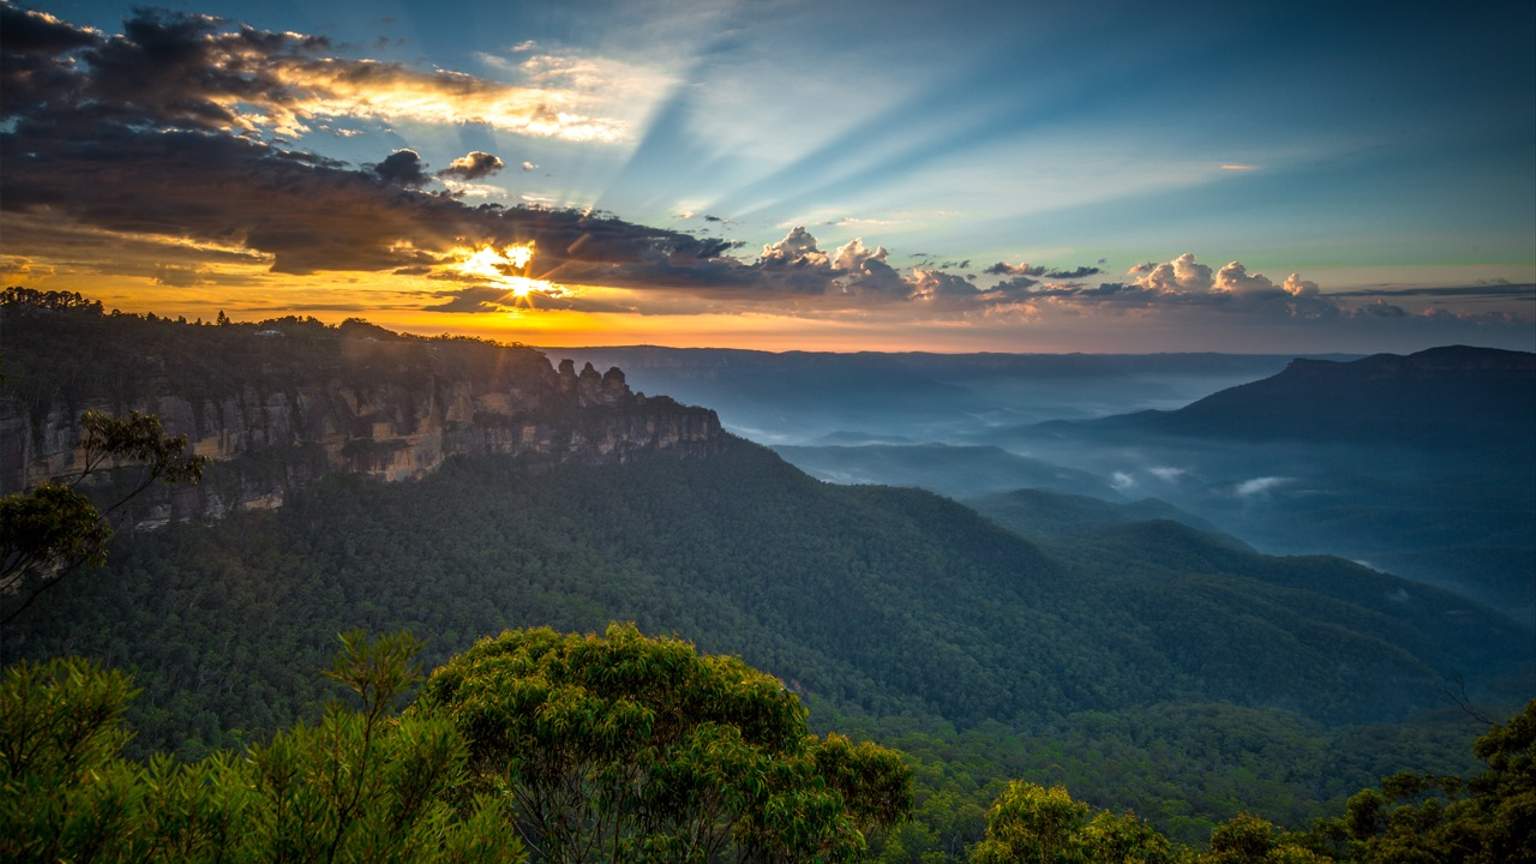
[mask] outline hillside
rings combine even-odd
[[[1089,496],[1055,492],[1037,488],[1026,488],[968,499],[962,502],[1020,535],[1039,540],[1089,539],[1109,528],[1134,523],[1161,520],[1178,522],[1207,533],[1218,533],[1218,529],[1206,521],[1160,499],[1146,498],[1129,502],[1117,502]]]
[[[1137,412],[1088,421],[1064,421],[992,430],[976,438],[1104,477],[1116,473],[1135,481],[1126,494],[1155,494],[1268,552],[1337,554],[1390,572],[1454,590],[1536,628],[1536,354],[1448,345],[1410,355],[1376,355],[1347,363],[1299,359],[1272,377],[1217,392],[1177,410]]]
[[[1286,439],[1314,442],[1353,442],[1457,450],[1496,446],[1509,448],[1508,457],[1528,464],[1536,450],[1536,353],[1448,345],[1407,355],[1379,354],[1348,362],[1297,358],[1277,375],[1220,391],[1175,411],[1149,411],[1085,422],[1101,429],[1260,441]]]
[[[1012,453],[997,447],[935,444],[866,444],[851,446],[778,446],[773,449],[783,458],[816,478],[840,484],[873,484],[922,488],[957,498],[1027,487],[1035,487],[1086,496],[1119,497],[1108,482],[1091,474]]]
[[[479,634],[530,622],[577,630],[630,618],[649,631],[686,633],[710,650],[737,652],[813,696],[872,714],[919,712],[963,723],[1183,699],[1286,708],[1331,721],[1388,719],[1442,704],[1441,679],[1458,674],[1486,683],[1521,657],[1518,633],[1487,612],[1434,591],[1334,559],[1283,559],[1207,552],[1128,570],[1123,564],[1144,554],[1134,543],[1118,558],[1100,553],[1096,565],[1055,557],[951,501],[921,491],[819,484],[755,445],[731,439],[709,460],[678,460],[662,454],[613,466],[540,467],[501,457],[456,460],[421,482],[387,486],[356,477],[334,477],[275,513],[242,513],[210,527],[185,526],[123,542],[107,572],[82,583],[79,593],[7,634],[6,655],[41,656],[69,648],[138,664],[157,705],[195,699],[175,714],[261,728],[273,704],[259,693],[296,694],[289,708],[308,704],[309,678],[339,628],[408,629],[431,636],[433,653],[455,650]],[[239,668],[258,646],[285,663],[256,670]],[[210,694],[205,682],[238,676],[251,687]]]

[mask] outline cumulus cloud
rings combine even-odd
[[[759,261],[798,266],[825,267],[831,264],[828,256],[818,248],[816,240],[804,226],[794,226],[784,238],[763,246]]]
[[[534,171],[538,168],[537,164],[531,161],[524,160],[520,166],[522,171],[526,173],[530,173]]]
[[[502,159],[488,152],[475,150],[451,161],[449,167],[438,172],[438,176],[454,178],[463,181],[475,181],[492,175],[500,171],[505,165]]]
[[[1147,262],[1129,267],[1124,281],[1103,283],[1093,286],[1075,282],[1050,283],[1028,289],[1033,298],[1069,305],[1091,305],[1125,309],[1166,307],[1173,308],[1205,308],[1239,314],[1298,319],[1319,319],[1370,315],[1376,313],[1344,306],[1331,296],[1323,293],[1317,283],[1292,273],[1279,285],[1262,273],[1250,272],[1242,262],[1233,260],[1215,270],[1197,260],[1195,254],[1186,252],[1167,262]]]
[[[1161,263],[1150,262],[1131,267],[1127,272],[1131,283],[1146,290],[1164,294],[1205,292],[1210,290],[1212,283],[1212,272],[1210,267],[1197,262],[1193,254],[1186,252],[1169,262]]]
[[[431,179],[425,169],[426,165],[415,150],[401,149],[395,151],[379,163],[369,166],[376,175],[387,183],[409,187],[421,186]]]
[[[939,270],[925,269],[914,269],[911,282],[912,288],[911,296],[915,300],[931,303],[950,303],[975,299],[981,292],[974,283],[958,275]]]
[[[833,268],[849,271],[857,271],[862,269],[866,263],[873,261],[884,262],[888,256],[888,252],[883,246],[870,249],[863,244],[862,238],[854,238],[834,252],[830,260],[830,264]]]
[[[1179,480],[1188,473],[1186,469],[1172,466],[1153,466],[1146,470],[1155,477],[1166,482],[1175,482]]]
[[[1136,485],[1136,480],[1131,474],[1120,471],[1116,471],[1111,474],[1110,482],[1112,487],[1120,491],[1124,491]]]
[[[1028,263],[1012,264],[1000,261],[984,269],[984,274],[993,275],[1037,277],[1045,275],[1047,268],[1042,265],[1032,265]]]

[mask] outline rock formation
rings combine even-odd
[[[134,517],[147,526],[175,519],[221,516],[231,510],[276,507],[301,486],[329,472],[352,472],[393,482],[424,477],[453,455],[506,454],[544,461],[621,462],[643,452],[670,452],[685,457],[707,456],[721,446],[722,432],[714,411],[632,393],[616,367],[601,375],[589,364],[578,375],[569,359],[554,369],[538,350],[460,339],[418,339],[360,326],[335,328],[296,319],[253,325],[207,326],[73,312],[7,309],[0,330],[7,347],[7,379],[0,387],[0,493],[69,472],[78,461],[78,418],[87,408],[116,413],[137,410],[158,415],[170,433],[186,435],[196,453],[214,460],[202,484],[162,495]]]

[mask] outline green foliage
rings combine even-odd
[[[4,557],[2,590],[9,589],[28,576],[40,578],[54,574],[76,562],[89,566],[100,566],[106,562],[106,549],[113,531],[90,498],[68,485],[50,482],[41,484],[25,493],[17,493],[0,497],[0,544]]]
[[[394,636],[375,643],[349,636],[335,671],[364,699],[362,712],[332,707],[318,724],[294,727],[240,756],[220,751],[192,763],[157,754],[144,764],[122,758],[121,751],[130,736],[121,719],[134,692],[126,675],[74,658],[9,666],[0,685],[0,860],[136,862],[418,862],[422,864],[490,864],[525,860],[518,842],[506,832],[502,801],[465,794],[467,747],[450,721],[426,714],[403,718],[386,715],[382,709],[409,681],[410,640]]]
[[[432,674],[417,708],[447,715],[468,739],[476,789],[509,797],[518,831],[541,861],[658,862],[852,860],[866,848],[862,830],[877,830],[905,816],[910,807],[909,774],[896,753],[834,736],[824,741],[807,735],[805,708],[779,682],[732,657],[702,656],[680,639],[647,639],[631,626],[614,625],[601,637],[558,634],[548,629],[513,631],[482,641]]]
[[[1392,686],[1371,720],[1399,720],[1403,707],[1437,697],[1417,660],[1402,665],[1402,644],[1451,667],[1483,661],[1502,649],[1496,619],[1481,611],[1454,618],[1424,606],[1396,607],[1386,599],[1397,582],[1314,560],[1277,559],[1196,544],[1200,537],[1167,532],[1168,546],[1086,547],[1082,560],[1044,552],[944,499],[916,491],[831,486],[808,479],[759,448],[741,444],[706,462],[637,458],[626,465],[540,469],[497,458],[455,460],[421,483],[386,485],[338,476],[311,487],[276,512],[235,514],[211,526],[172,526],[116,545],[106,579],[91,579],[10,629],[0,650],[8,659],[78,652],[131,667],[148,696],[131,708],[137,754],[169,749],[191,758],[321,716],[327,692],[308,670],[324,666],[338,632],[357,626],[434,634],[425,662],[438,665],[481,633],[546,623],[562,631],[600,630],[610,620],[633,620],[645,632],[685,633],[707,652],[728,652],[776,675],[813,707],[814,726],[900,747],[915,770],[915,822],[867,835],[874,855],[915,863],[926,852],[958,857],[982,836],[982,816],[1009,776],[1065,785],[1094,806],[1133,810],[1182,842],[1202,841],[1213,825],[1246,808],[1291,827],[1341,807],[1348,794],[1397,769],[1455,773],[1467,769],[1465,718],[1407,725],[1336,724]]]
[[[1079,834],[1086,825],[1091,808],[1072,799],[1064,787],[1047,788],[1017,780],[1004,790],[988,813],[985,838],[971,854],[973,864],[1010,864],[1014,862],[1039,862],[1043,864],[1081,859]]]
[[[108,517],[158,480],[168,483],[197,483],[206,460],[188,453],[185,436],[166,436],[158,418],[133,411],[125,417],[113,417],[92,409],[82,413],[78,468],[61,478],[52,479],[33,488],[0,497],[0,595],[9,601],[0,619],[5,624],[29,606],[39,594],[77,568],[102,566],[114,531]],[[137,466],[141,472],[131,488],[113,487],[113,503],[101,507],[80,489],[104,470],[125,464]]]
[[[1322,864],[1330,859],[1303,846],[1268,821],[1248,813],[1240,813],[1216,828],[1211,834],[1208,850],[1198,857],[1199,864],[1315,864]]]
[[[1342,818],[1320,821],[1312,830],[1313,845],[1370,862],[1465,862],[1469,864],[1536,860],[1536,700],[1531,700],[1522,711],[1503,724],[1498,724],[1475,742],[1473,750],[1485,764],[1485,770],[1468,779],[1453,776],[1401,773],[1385,778],[1378,788],[1363,790],[1350,798]]]
[[[1117,814],[1106,811],[1094,812],[1088,805],[1073,799],[1064,787],[1047,787],[1015,780],[1003,790],[987,815],[986,837],[971,850],[971,864],[1136,864],[1173,864],[1187,857],[1186,852],[1132,813]]]

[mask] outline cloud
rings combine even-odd
[[[1373,302],[1361,305],[1355,309],[1356,314],[1379,318],[1400,318],[1407,317],[1409,313],[1401,307],[1389,303],[1381,298],[1377,298]]]
[[[1013,265],[1000,261],[986,268],[983,272],[989,275],[1014,275],[1032,277],[1043,276],[1048,268],[1044,266],[1036,266],[1025,263]]]
[[[1234,492],[1237,496],[1245,498],[1265,494],[1281,486],[1294,482],[1293,478],[1278,476],[1262,476],[1241,482],[1234,487]]]
[[[502,159],[488,152],[475,150],[451,161],[449,167],[438,172],[438,177],[450,177],[463,181],[472,181],[493,175],[501,170],[505,165]]]
[[[981,292],[972,282],[960,276],[940,270],[919,268],[914,270],[911,282],[913,299],[932,303],[974,298]]]
[[[1442,297],[1447,298],[1525,298],[1536,297],[1536,284],[1516,284],[1492,283],[1478,285],[1413,287],[1405,288],[1370,288],[1331,292],[1330,296],[1337,298]]]
[[[162,264],[156,267],[154,280],[157,284],[174,287],[190,287],[206,282],[205,271],[203,267]]]
[[[995,284],[991,290],[998,291],[1020,296],[1026,295],[1036,286],[1040,284],[1040,280],[1024,275],[1020,275]]]
[[[444,312],[468,312],[473,313],[502,311],[514,295],[510,290],[493,286],[476,285],[457,290],[436,292],[434,296],[451,298],[442,303],[423,307],[423,311]]]
[[[378,177],[387,183],[408,187],[422,186],[431,179],[425,170],[425,164],[414,150],[401,149],[395,151],[379,163],[369,166]]]
[[[542,266],[601,272],[623,283],[628,269],[650,274],[659,266],[689,267],[691,261],[715,258],[730,244],[628,223],[606,215],[465,204],[446,194],[429,194],[405,185],[418,178],[419,158],[395,153],[371,171],[357,171],[335,162],[242,137],[212,133],[141,128],[66,116],[22,120],[11,134],[0,135],[0,158],[9,168],[0,175],[0,199],[7,214],[59,217],[114,232],[184,237],[240,247],[271,256],[273,272],[299,274],[327,270],[380,270],[437,263],[451,248],[480,243],[537,242]]]
[[[1187,252],[1166,263],[1147,263],[1133,266],[1126,273],[1132,277],[1131,283],[1146,290],[1164,294],[1183,293],[1193,293],[1209,291],[1212,285],[1212,272],[1210,267],[1197,262],[1194,255]]]
[[[1258,170],[1259,166],[1245,163],[1223,163],[1219,165],[1220,170],[1231,172],[1245,173]]]
[[[50,266],[40,264],[24,256],[8,255],[0,257],[0,277],[7,279],[26,279],[34,277],[52,275],[55,269]]]
[[[1179,480],[1187,474],[1187,469],[1169,466],[1156,466],[1147,468],[1148,473],[1165,482],[1175,482]]]
[[[1075,268],[1049,271],[1043,274],[1049,278],[1066,279],[1078,279],[1099,274],[1103,271],[1098,266],[1080,266]]]
[[[817,246],[817,241],[804,226],[794,226],[782,240],[763,245],[760,261],[796,266],[830,267],[830,259]]]
[[[139,8],[124,22],[122,33],[108,36],[6,5],[4,27],[6,33],[5,114],[32,113],[47,105],[83,101],[119,120],[192,129],[260,132],[295,137],[337,118],[448,124],[477,123],[528,136],[604,142],[624,140],[630,132],[623,120],[584,113],[581,95],[561,86],[515,86],[449,70],[420,71],[395,63],[341,56],[326,37],[234,26],[217,17]]]
[[[1117,490],[1122,491],[1126,490],[1136,485],[1136,480],[1130,473],[1116,471],[1111,474],[1110,482],[1111,486]]]
[[[986,288],[962,273],[969,260],[911,256],[919,266],[894,268],[887,248],[859,237],[826,251],[803,225],[751,255],[736,241],[631,223],[607,213],[497,203],[498,187],[472,182],[506,166],[484,150],[467,153],[433,176],[417,151],[403,148],[373,164],[357,166],[318,156],[276,136],[357,127],[360,121],[482,122],[510,131],[578,140],[606,140],[623,132],[577,98],[618,67],[549,60],[513,65],[532,85],[516,86],[457,73],[351,57],[323,36],[263,31],[208,16],[136,11],[115,36],[0,3],[6,45],[0,68],[0,217],[8,250],[25,250],[34,277],[45,270],[112,273],[169,284],[258,284],[269,275],[367,271],[394,275],[419,294],[454,278],[451,294],[429,296],[432,305],[462,312],[506,308],[505,286],[463,281],[454,268],[479,250],[517,244],[538,250],[523,277],[569,288],[560,293],[522,288],[515,298],[548,307],[679,312],[754,310],[789,315],[850,315],[918,320],[1028,314],[1206,309],[1263,320],[1351,319],[1371,327],[1482,325],[1507,320],[1435,309],[1392,319],[1384,304],[1348,305],[1295,273],[1278,284],[1234,261],[1215,272],[1189,254],[1132,268],[1123,282],[1086,283],[1100,268],[998,262],[985,270],[997,283]],[[1487,291],[1515,296],[1518,286],[1488,286]]]
[[[830,259],[830,263],[833,268],[850,271],[857,271],[862,269],[867,262],[874,261],[884,262],[888,257],[888,252],[883,246],[872,249],[865,247],[861,238],[854,238],[836,250]]]

